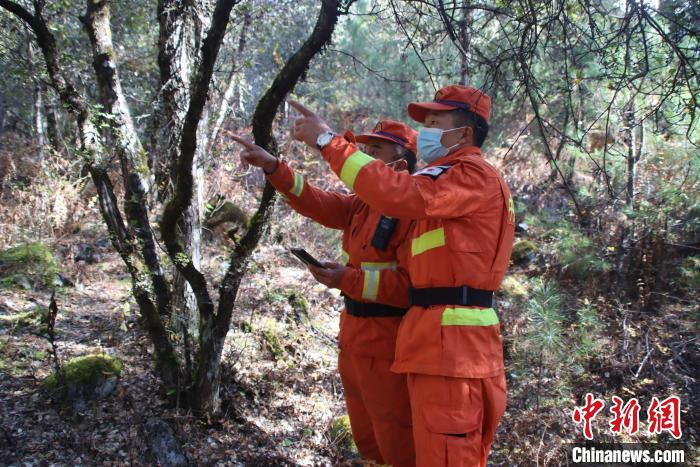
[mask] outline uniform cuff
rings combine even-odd
[[[266,174],[267,180],[279,191],[287,192],[291,187],[293,183],[293,174],[291,169],[285,162],[280,160],[276,169],[272,174]]]
[[[356,289],[357,289],[356,285],[359,271],[357,268],[350,266],[346,266],[341,281],[340,285],[340,289],[344,294],[353,299],[356,299]]]

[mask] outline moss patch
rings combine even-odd
[[[532,241],[526,240],[521,240],[514,244],[512,250],[511,258],[514,264],[521,264],[526,262],[530,260],[539,250],[537,246]]]
[[[113,377],[118,377],[123,369],[123,362],[117,358],[107,355],[101,354],[99,355],[91,355],[74,358],[64,363],[63,368],[66,386],[75,386],[93,388],[103,379]],[[59,379],[56,374],[52,374],[43,381],[45,386],[51,393],[55,392],[59,389]]]
[[[526,298],[528,295],[528,290],[524,282],[516,275],[508,275],[503,280],[497,293],[507,297],[518,298]]]
[[[7,339],[0,339],[0,371],[6,371],[11,366],[9,363],[10,358],[9,345]]]
[[[298,291],[292,290],[288,290],[288,301],[292,308],[293,314],[295,321],[305,323],[309,321],[308,302]]]
[[[279,361],[284,359],[285,352],[282,344],[282,340],[273,322],[269,322],[262,330],[263,345],[264,349],[268,350],[275,360]]]
[[[51,286],[58,271],[54,258],[49,248],[40,242],[23,244],[0,252],[0,286],[7,287],[12,287],[20,284],[23,277],[28,279],[30,283]]]
[[[23,312],[12,313],[7,315],[0,315],[0,327],[17,328],[27,328],[37,332],[45,332],[48,323],[49,313],[48,309],[44,307],[36,307]]]

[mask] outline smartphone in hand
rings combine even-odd
[[[290,248],[290,252],[296,256],[300,261],[306,265],[312,265],[320,268],[324,268],[324,266],[304,249],[302,248]]]

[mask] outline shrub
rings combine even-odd
[[[349,417],[347,414],[334,419],[329,429],[329,434],[330,442],[342,448],[352,452],[357,452],[357,448],[353,439]]]
[[[584,280],[610,271],[610,264],[596,254],[596,248],[589,237],[576,229],[567,222],[561,224],[550,232],[556,239],[553,245],[554,253],[558,260],[562,273],[580,280]]]
[[[599,354],[602,349],[602,343],[600,339],[601,322],[599,318],[597,309],[586,300],[581,308],[577,310],[576,316],[577,322],[575,327],[578,341],[573,357],[578,360],[587,360]]]
[[[691,293],[696,292],[700,289],[700,257],[696,256],[685,258],[680,267],[680,284],[683,289]]]
[[[535,396],[537,410],[540,406],[540,402],[559,401],[568,391],[568,380],[561,374],[564,367],[565,336],[563,326],[564,318],[561,311],[562,299],[557,287],[554,283],[544,280],[538,279],[533,282],[530,299],[526,302],[525,311],[529,322],[524,335],[521,339],[516,357],[519,361],[515,364],[523,367],[525,374],[530,373],[536,380],[536,390],[530,394]],[[542,393],[542,387],[546,388],[545,398]]]
[[[563,333],[562,324],[564,320],[561,310],[561,296],[555,284],[545,280],[534,280],[531,297],[526,304],[526,312],[531,325],[524,341],[526,347],[541,355],[543,360],[557,361],[563,348]]]

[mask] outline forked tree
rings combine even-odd
[[[11,13],[28,28],[42,54],[48,77],[64,108],[77,125],[79,136],[78,153],[97,190],[101,212],[114,248],[119,254],[131,277],[133,294],[154,348],[154,366],[167,394],[197,413],[216,413],[219,408],[220,365],[225,337],[229,329],[239,287],[250,259],[269,220],[274,200],[274,189],[266,183],[261,200],[248,228],[231,253],[228,268],[215,297],[209,286],[210,281],[200,268],[198,239],[201,232],[199,205],[196,198],[201,182],[195,163],[208,147],[206,113],[215,66],[236,0],[217,0],[213,5],[207,1],[158,0],[157,9],[160,29],[158,59],[160,78],[155,123],[154,142],[145,145],[137,132],[120,80],[119,61],[112,38],[110,0],[86,0],[85,15],[80,17],[91,46],[95,82],[99,91],[99,102],[91,102],[86,93],[82,93],[61,62],[62,51],[46,17],[44,0],[20,1],[0,0],[0,6]],[[339,16],[347,11],[352,1],[321,0],[316,24],[306,40],[285,62],[258,103],[252,119],[252,131],[257,144],[277,155],[277,147],[272,130],[279,106],[306,72],[312,60],[330,40]],[[156,217],[150,206],[157,191],[165,203],[159,229],[166,252],[161,252],[151,220]],[[125,189],[123,205],[119,205],[109,167],[112,159],[119,161],[121,182]],[[198,332],[192,334],[172,318],[192,314],[198,317]],[[163,266],[164,254],[174,266],[174,278]],[[145,147],[161,149],[158,154],[147,154]],[[172,340],[173,331],[181,334],[181,339]],[[163,181],[160,186],[153,186],[153,180]],[[250,21],[242,16],[233,20]],[[96,113],[97,103],[103,109]]]

